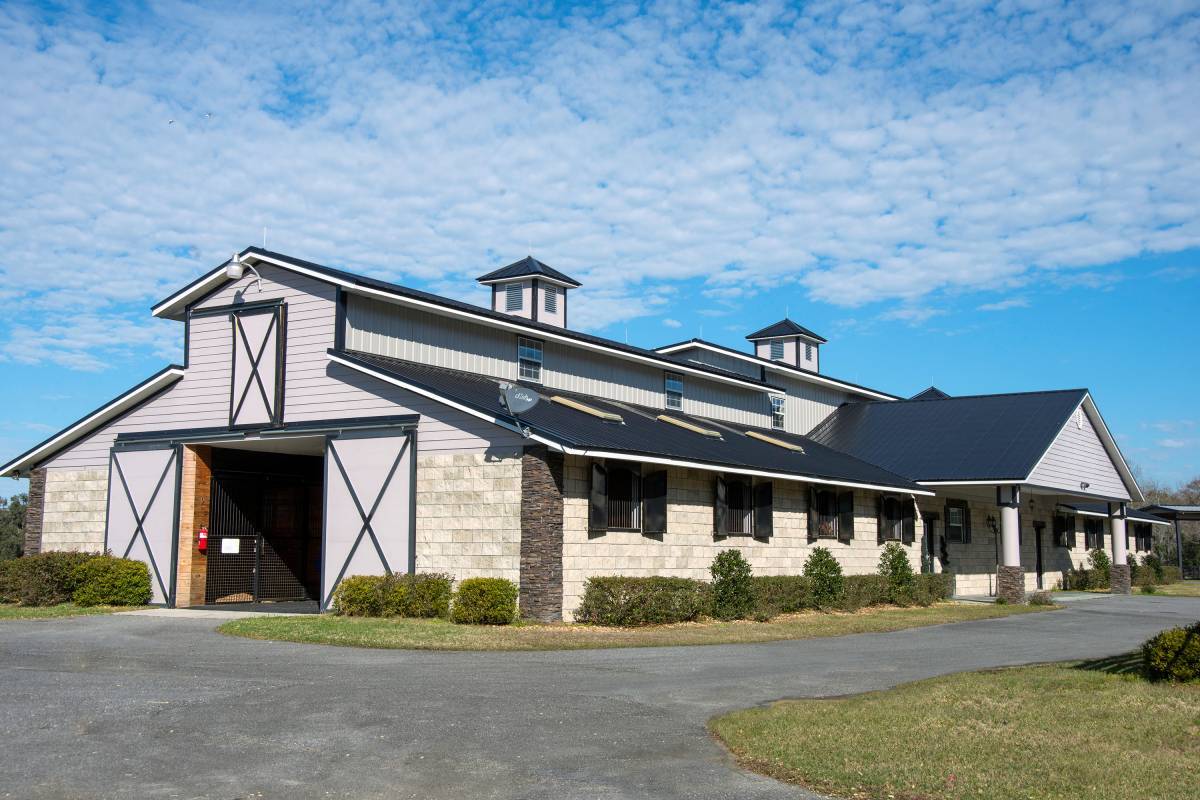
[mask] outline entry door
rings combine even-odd
[[[322,609],[328,607],[334,590],[343,577],[366,574],[378,575],[413,571],[415,564],[415,435],[406,430],[388,431],[373,430],[345,433],[327,440],[325,463],[326,502],[322,557]]]
[[[105,541],[105,548],[116,555],[145,562],[150,570],[153,603],[172,605],[174,601],[174,581],[178,514],[179,452],[175,446],[148,449],[116,450],[111,451]]]

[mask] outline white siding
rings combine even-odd
[[[698,347],[693,347],[687,349],[674,352],[669,357],[683,361],[690,361],[734,372],[758,379],[761,374],[762,367],[735,356]]]
[[[1079,424],[1078,410],[1058,434],[1054,442],[1030,477],[1028,482],[1034,485],[1125,499],[1129,499],[1129,493],[1095,430],[1090,416],[1086,413],[1082,414],[1082,428]],[[1081,481],[1091,485],[1085,490],[1081,490]]]
[[[249,302],[282,298],[287,302],[287,341],[284,422],[330,418],[414,414],[422,415],[418,431],[421,450],[475,451],[498,445],[520,444],[519,437],[496,426],[329,362],[326,351],[334,345],[335,287],[264,264],[259,270],[263,276],[262,291],[246,291],[254,276],[250,275],[221,289],[197,307],[223,306],[239,299]],[[165,392],[74,444],[44,464],[57,469],[107,466],[109,450],[118,433],[228,426],[232,332],[227,315],[193,318],[189,340],[189,359],[186,375]]]
[[[768,381],[787,390],[787,403],[785,411],[785,431],[805,436],[839,406],[855,398],[848,393],[832,388],[826,388],[806,381],[789,378],[784,372],[769,372]]]

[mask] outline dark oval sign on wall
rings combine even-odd
[[[510,413],[515,415],[523,413],[534,407],[538,402],[540,398],[537,393],[525,387],[511,384],[501,385],[501,402]]]

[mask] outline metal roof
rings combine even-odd
[[[918,481],[944,481],[1023,480],[1028,476],[1087,393],[1084,389],[970,396],[941,399],[850,403],[838,408],[809,434],[819,442]]]
[[[1077,511],[1083,514],[1109,516],[1108,503],[1076,503],[1058,503],[1061,507]],[[1127,519],[1134,521],[1147,522],[1152,524],[1171,525],[1169,521],[1149,513],[1133,509],[1127,509]]]
[[[805,438],[777,431],[687,415],[673,409],[664,413],[692,425],[721,432],[718,439],[658,420],[664,410],[561,391],[534,384],[521,383],[547,398],[557,395],[622,418],[623,424],[606,421],[596,416],[556,402],[542,402],[520,417],[520,423],[540,436],[572,450],[623,454],[635,461],[642,456],[686,462],[700,468],[757,471],[803,480],[929,494],[926,490],[903,477]],[[375,374],[389,377],[448,402],[504,422],[513,421],[499,402],[498,379],[360,352],[331,350],[331,356]],[[744,434],[750,430],[803,448],[803,454]]]
[[[823,343],[828,342],[823,337],[787,318],[786,318],[745,337],[752,341],[760,339],[774,338],[798,335],[808,337]]]
[[[536,276],[541,276],[579,288],[580,283],[561,272],[530,256],[523,259],[495,270],[477,278],[478,282],[491,282],[521,277]]]
[[[951,396],[934,386],[931,386],[926,389],[911,397],[910,400],[928,400],[945,399]]]

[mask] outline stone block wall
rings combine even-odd
[[[42,468],[33,471],[29,479],[29,485],[23,533],[24,533],[23,554],[28,555],[33,555],[41,552],[46,476],[46,469]]]
[[[520,577],[520,611],[523,618],[551,621],[562,619],[563,572],[563,455],[549,451],[545,446],[526,450],[522,460]]]
[[[875,573],[881,548],[877,541],[875,492],[855,492],[855,539],[848,543],[825,539],[810,543],[807,537],[808,484],[778,480],[773,482],[773,536],[762,540],[744,536],[714,536],[713,522],[714,473],[695,469],[668,468],[667,532],[661,536],[645,536],[637,532],[611,531],[593,536],[588,530],[589,459],[568,455],[564,464],[563,587],[564,616],[569,619],[581,601],[586,579],[596,575],[667,576],[710,579],[709,568],[715,555],[724,549],[740,549],[757,575],[800,574],[811,549],[821,545],[833,553],[848,574]],[[914,569],[920,569],[920,538],[907,548]]]
[[[522,459],[520,449],[510,449],[504,452],[456,453],[419,453],[417,462],[416,567],[418,572],[447,572],[457,580],[469,577],[497,577],[519,582],[521,550],[521,499]]]
[[[52,468],[46,470],[45,495],[43,505],[41,550],[100,551],[104,550],[104,540],[108,479],[108,468],[68,469]]]

